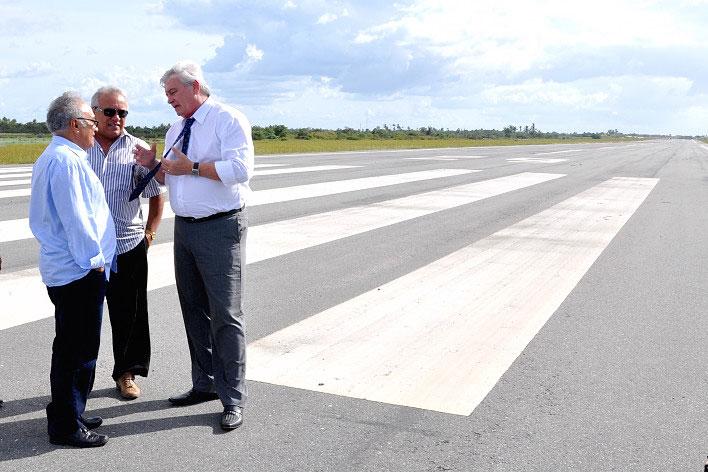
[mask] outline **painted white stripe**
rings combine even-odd
[[[412,158],[404,158],[407,160],[416,160],[435,161],[454,161],[459,160],[454,158],[438,157],[414,157]]]
[[[705,149],[708,150],[708,146],[701,144],[700,146]]]
[[[0,179],[4,179],[3,180],[7,179],[20,178],[31,177],[32,173],[33,172],[17,172],[15,173],[6,173],[0,174]]]
[[[464,159],[476,159],[485,158],[488,156],[476,155],[437,155],[439,156],[419,157],[410,157],[404,159],[411,160],[427,160],[446,161]]]
[[[268,168],[279,167],[287,165],[285,164],[256,164],[255,167],[255,169],[259,169]]]
[[[311,184],[253,192],[248,203],[249,206],[261,205],[336,194],[380,187],[462,175],[481,171],[477,170],[454,169],[438,169],[429,171],[421,171],[406,173],[344,180]]]
[[[461,175],[480,171],[476,170],[452,169],[439,169],[435,170],[415,172],[345,180],[266,190],[253,192],[248,203],[248,207],[329,195],[386,186]],[[0,221],[0,242],[5,242],[33,238],[29,225],[28,218]],[[164,206],[162,217],[163,220],[171,218],[175,216],[169,204]],[[149,215],[149,204],[143,204],[143,215]]]
[[[541,158],[527,157],[525,158],[510,158],[506,161],[513,162],[522,162],[543,163],[553,163],[564,162],[568,159],[548,158]]]
[[[332,170],[345,169],[361,167],[362,166],[334,165],[330,165],[328,166],[316,166],[293,168],[281,169],[263,170],[259,171],[259,170],[254,171],[254,176],[259,176],[281,174],[299,173],[306,172],[312,172]]]
[[[26,166],[28,167],[0,167],[0,174],[12,173],[25,172],[29,172],[33,171],[31,166]]]
[[[29,187],[24,189],[1,190],[0,191],[0,198],[11,198],[25,196],[29,196],[31,192]]]
[[[26,185],[31,183],[31,179],[21,179],[17,180],[0,180],[0,186],[5,186],[22,185]]]
[[[253,263],[382,227],[487,198],[558,178],[564,174],[523,173],[515,175],[450,188],[361,207],[351,208],[249,228],[248,263]],[[0,319],[0,330],[48,317],[53,315],[53,308],[48,299],[37,268],[9,273],[0,273],[0,298],[3,302],[3,310]],[[173,243],[164,243],[152,246],[150,250],[149,278],[148,291],[174,284]]]
[[[579,152],[582,151],[578,149],[575,149],[571,150],[563,150],[559,151],[547,152],[535,153],[535,155],[548,155],[552,154],[565,153]]]
[[[283,169],[257,170],[254,171],[254,176],[260,176],[280,174],[323,171],[362,167],[360,166],[345,166],[334,165],[330,166],[319,166]],[[10,190],[0,190],[0,198],[6,198],[24,196],[30,196],[30,188],[26,189]]]
[[[248,378],[256,381],[460,415],[470,415],[560,305],[657,183],[658,179],[614,178],[433,263],[255,342],[248,346],[249,364]]]
[[[381,202],[302,217],[254,227],[249,229],[248,263],[256,262],[376,229],[481,200],[512,191],[558,178],[564,174],[523,173],[479,182],[471,183]],[[249,242],[256,241],[256,245]]]

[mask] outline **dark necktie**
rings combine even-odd
[[[160,168],[162,163],[161,160],[149,173],[138,182],[129,197],[129,201],[131,201],[139,197],[139,196]],[[188,149],[189,141],[191,133],[191,127],[195,120],[194,118],[190,118],[185,121],[184,127],[176,139],[172,146],[173,146],[184,136],[181,151],[186,154]],[[172,149],[169,147],[161,159],[165,159]]]

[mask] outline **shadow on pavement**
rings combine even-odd
[[[212,426],[215,434],[222,434],[219,424],[220,405],[214,412],[188,415],[189,408],[174,407],[165,400],[157,400],[130,402],[125,402],[118,405],[105,408],[92,409],[90,400],[86,416],[101,416],[105,422],[97,431],[107,435],[111,438],[156,432],[194,426]],[[0,463],[13,460],[45,454],[65,447],[49,444],[46,417],[13,421],[11,417],[19,416],[39,411],[43,411],[50,400],[49,395],[19,400],[6,401],[0,411]],[[174,410],[175,415],[167,418],[144,419],[136,421],[111,424],[111,419],[120,418],[134,414],[162,411],[160,410]],[[109,388],[92,392],[91,397],[115,397],[115,389]],[[110,443],[105,447],[110,447]]]

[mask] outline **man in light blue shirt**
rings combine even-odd
[[[104,446],[108,437],[89,430],[101,425],[102,419],[83,417],[87,398],[92,386],[99,346],[103,306],[107,280],[114,265],[116,238],[114,226],[104,195],[103,187],[87,161],[86,152],[94,143],[96,120],[91,107],[73,92],[66,92],[51,103],[47,115],[47,126],[54,136],[51,142],[34,164],[32,176],[29,224],[33,234],[40,244],[39,269],[51,300],[55,306],[56,332],[52,348],[51,382],[51,401],[47,407],[48,431],[51,443],[79,447]]]

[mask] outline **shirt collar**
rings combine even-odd
[[[195,119],[196,122],[203,124],[208,113],[213,106],[212,100],[209,96],[206,101],[195,111],[191,117]]]
[[[75,143],[63,137],[64,136],[54,135],[52,139],[52,143],[56,144],[57,146],[62,145],[67,146],[74,152],[81,157],[86,157],[87,153]]]

